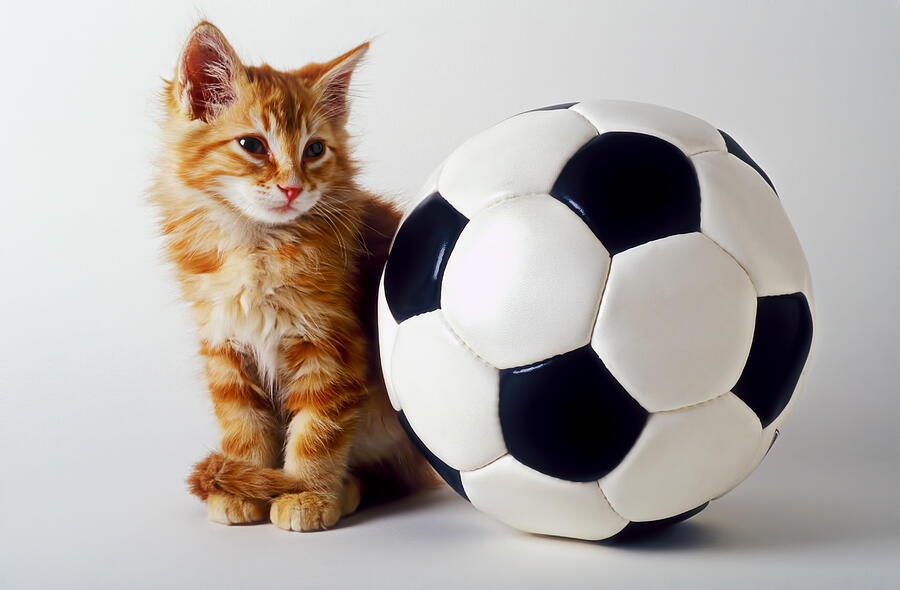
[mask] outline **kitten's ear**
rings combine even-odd
[[[369,42],[366,42],[328,62],[321,64],[311,64],[299,72],[302,77],[313,82],[313,88],[319,95],[318,106],[325,116],[340,121],[346,120],[349,110],[348,91],[352,74],[357,66],[369,49]]]
[[[209,22],[203,21],[196,26],[190,34],[182,50],[177,66],[175,87],[180,103],[190,118],[209,122],[236,100],[235,79],[242,66],[236,54],[220,30]]]

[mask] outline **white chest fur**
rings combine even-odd
[[[261,381],[271,389],[276,383],[282,361],[281,345],[286,336],[301,337],[310,334],[310,322],[289,300],[297,296],[284,282],[282,269],[272,268],[272,262],[264,257],[252,255],[229,255],[217,271],[195,276],[193,285],[201,337],[214,347],[227,342],[256,361]]]

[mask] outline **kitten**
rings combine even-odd
[[[209,389],[221,431],[221,450],[197,464],[189,481],[192,491],[206,501],[210,520],[231,524],[269,519],[281,529],[303,531],[325,529],[356,509],[373,482],[401,490],[435,485],[436,477],[402,430],[385,392],[377,358],[375,331],[376,288],[399,217],[396,208],[359,188],[354,180],[357,169],[347,145],[348,87],[353,70],[369,48],[366,43],[328,62],[282,72],[266,66],[244,66],[220,31],[209,22],[201,22],[188,36],[172,79],[164,89],[163,149],[150,199],[159,212],[166,250],[198,324]]]

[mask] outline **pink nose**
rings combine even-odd
[[[292,203],[303,189],[303,186],[293,186],[285,187],[277,185],[280,190],[284,193],[288,200],[288,204]]]

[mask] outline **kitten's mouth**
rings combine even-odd
[[[266,223],[273,223],[277,224],[290,222],[307,212],[315,203],[318,200],[317,195],[311,195],[306,198],[298,198],[282,204],[276,205],[277,201],[271,200],[255,200],[246,212],[250,217]]]

